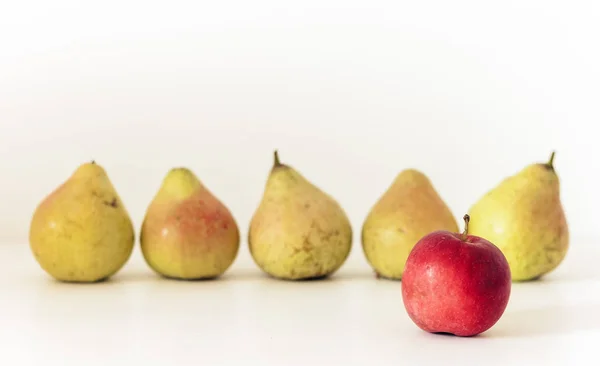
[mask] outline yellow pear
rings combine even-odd
[[[408,169],[400,172],[391,185],[371,209],[365,220],[362,230],[362,247],[367,260],[378,276],[390,279],[401,279],[408,256],[415,244],[424,236],[436,230],[446,230],[452,232],[458,232],[458,226],[455,218],[445,203],[440,197],[429,179],[420,171],[413,169]]]
[[[128,213],[105,171],[100,165],[92,162],[83,164],[61,185],[49,195],[37,206],[31,221],[29,235],[30,247],[37,261],[44,270],[56,279],[67,282],[95,282],[108,278],[120,270],[128,260],[133,250],[135,238],[134,229]]]
[[[469,228],[471,234],[483,237],[497,245],[503,252],[509,263],[513,281],[524,281],[536,279],[556,268],[565,258],[569,245],[569,234],[567,222],[560,198],[560,182],[553,165],[554,152],[547,163],[538,163],[530,164],[514,175],[506,178],[471,207],[469,214],[473,220]]]
[[[142,253],[147,263],[155,272],[169,278],[190,280],[214,278],[223,274],[233,263],[238,253],[240,238],[238,227],[229,209],[204,186],[193,172],[186,168],[173,168],[165,177],[160,188],[147,209],[142,225],[140,238]]]
[[[352,231],[350,222],[344,211],[334,199],[307,180],[293,167],[280,163],[277,151],[274,152],[274,164],[267,180],[262,199],[251,220],[248,239],[250,252],[257,265],[266,273],[276,278],[288,280],[299,280],[323,278],[331,275],[341,267],[350,253],[352,242]]]

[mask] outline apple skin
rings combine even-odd
[[[433,232],[420,239],[409,255],[402,281],[402,295],[405,308],[412,321],[422,330],[433,333],[448,333],[456,336],[467,337],[477,335],[491,328],[500,318],[507,307],[511,290],[511,278],[509,264],[500,249],[486,239],[480,237],[441,230]],[[465,220],[468,225],[468,216]]]

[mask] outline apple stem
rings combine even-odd
[[[553,163],[555,156],[555,152],[554,150],[551,154],[551,155],[548,162],[547,161],[547,166],[552,169],[555,167],[553,167]]]
[[[467,214],[465,214],[463,218],[463,219],[465,223],[463,234],[462,233],[463,240],[466,240],[468,236],[468,227],[470,220],[470,216]]]
[[[280,158],[279,160],[278,150],[274,150],[274,166],[276,167],[281,165]]]

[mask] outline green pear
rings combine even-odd
[[[142,254],[147,263],[155,272],[169,278],[188,280],[214,278],[223,274],[232,264],[237,256],[240,240],[240,236],[237,224],[228,208],[203,185],[192,171],[186,168],[173,168],[165,177],[160,188],[147,209],[140,236]]]
[[[265,272],[273,277],[288,280],[297,280],[323,278],[331,275],[341,267],[350,253],[352,242],[352,231],[350,222],[344,211],[335,200],[310,182],[291,166],[280,163],[277,151],[274,152],[274,163],[266,184],[262,199],[251,220],[248,237],[251,255],[258,266]]]
[[[471,218],[470,234],[483,237],[497,245],[503,252],[509,263],[513,281],[524,281],[536,279],[554,270],[565,258],[569,245],[569,231],[560,196],[560,181],[553,164],[555,154],[553,152],[548,162],[530,164],[514,175],[506,178],[471,207],[469,214]]]
[[[118,272],[128,260],[133,250],[135,238],[134,229],[130,217],[104,169],[94,162],[83,164],[62,184],[42,201],[36,208],[31,221],[29,235],[30,248],[42,269],[58,280],[69,282],[94,282],[106,279]]]
[[[410,252],[419,239],[435,230],[446,230],[452,232],[458,232],[458,226],[455,218],[450,210],[438,194],[431,182],[422,172],[414,169],[403,170],[370,210],[363,224],[362,231],[362,247],[367,260],[378,276],[390,279],[401,279],[404,271],[406,261]]]

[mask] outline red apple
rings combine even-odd
[[[427,332],[436,333],[447,333],[459,336],[473,336],[486,331],[498,321],[504,312],[509,300],[511,289],[511,278],[509,265],[503,253],[493,244],[486,239],[468,234],[469,215],[464,215],[465,231],[461,234],[442,230],[433,232],[420,239],[409,254],[402,279],[402,295],[404,305],[409,316],[416,325]]]

